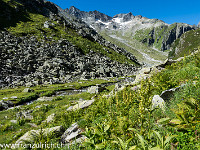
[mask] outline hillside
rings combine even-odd
[[[1,87],[6,86],[10,86],[14,87],[19,86],[32,86],[42,84],[64,83],[72,80],[97,78],[100,77],[117,77],[127,75],[133,75],[136,70],[140,65],[134,56],[125,50],[105,40],[95,31],[87,26],[85,23],[70,18],[62,15],[63,10],[51,2],[31,0],[33,1],[25,1],[21,0],[17,1],[7,1],[1,1],[1,3],[6,5],[0,10],[3,12],[0,17],[3,21],[1,27],[5,31],[1,31],[1,42],[0,40],[1,52],[0,61],[2,66],[0,71]],[[23,14],[24,17],[19,17]]]
[[[172,45],[171,52],[170,50],[169,57],[170,57],[174,59],[176,59],[180,57],[184,57],[182,56],[187,55],[193,52],[199,48],[200,44],[200,29],[196,29],[198,30],[192,30],[188,32],[187,32],[184,34],[179,38],[175,41],[174,42]]]

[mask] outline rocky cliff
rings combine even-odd
[[[163,51],[165,50],[169,50],[170,48],[172,43],[177,39],[184,33],[188,31],[194,29],[190,25],[182,23],[173,23],[175,24],[168,25],[164,25],[148,29],[144,29],[136,31],[136,33],[133,37],[143,43],[147,44],[148,46],[152,46]]]
[[[185,33],[181,35],[178,39],[174,41],[171,47],[169,55],[170,58],[176,59],[180,57],[185,57],[183,56],[188,55],[193,52],[199,49],[200,47],[200,29],[195,29],[197,30],[192,30]]]

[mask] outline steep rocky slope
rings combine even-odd
[[[156,19],[149,19],[145,17],[141,16],[135,16],[131,13],[125,14],[119,14],[112,17],[106,15],[97,11],[84,12],[74,7],[70,8],[65,10],[66,14],[72,15],[76,18],[80,19],[85,22],[93,28],[108,40],[113,42],[118,41],[114,44],[125,48],[135,55],[141,62],[142,60],[146,63],[150,65],[159,63],[165,59],[166,59],[167,53],[157,52],[158,50],[161,51],[169,50],[172,43],[177,39],[184,33],[194,28],[187,24],[179,23],[175,23],[170,25],[160,20]],[[154,55],[150,54],[153,53]]]
[[[199,49],[200,45],[200,29],[196,29],[198,30],[192,30],[188,32],[187,32],[180,36],[180,38],[179,38],[175,41],[174,42],[172,45],[169,55],[170,58],[176,59],[180,57],[184,57],[182,56],[187,55],[196,50]]]
[[[5,4],[5,8],[1,6],[1,13],[0,17],[3,21],[1,24],[1,29],[5,31],[0,31],[0,49],[1,53],[0,58],[0,77],[1,87],[8,86],[30,86],[42,84],[64,83],[73,80],[94,78],[103,77],[111,77],[129,75],[134,74],[136,68],[140,65],[134,56],[125,50],[107,41],[87,25],[85,23],[63,14],[63,10],[54,4],[53,3],[41,0],[33,0],[29,1],[23,0],[13,1],[2,0],[0,4]],[[24,13],[23,17],[19,17]]]

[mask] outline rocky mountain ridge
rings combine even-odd
[[[91,11],[89,12],[81,11],[73,6],[68,9],[63,10],[68,14],[77,18],[85,22],[93,28],[98,31],[105,30],[105,29],[114,30],[124,30],[130,28],[134,27],[132,26],[140,25],[137,30],[140,29],[142,29],[148,27],[154,27],[162,25],[167,25],[167,24],[160,20],[156,19],[149,19],[140,15],[136,16],[134,16],[131,12],[126,14],[118,14],[113,17],[111,17],[98,11]]]
[[[73,18],[79,19],[87,24],[94,29],[104,37],[108,40],[113,42],[119,46],[125,48],[130,52],[136,56],[139,61],[142,61],[149,65],[157,64],[165,59],[166,59],[166,54],[161,52],[159,54],[158,51],[165,51],[170,49],[172,44],[176,39],[180,38],[181,35],[186,32],[194,29],[194,27],[190,25],[184,23],[180,23],[168,24],[160,20],[156,19],[149,19],[140,15],[134,16],[131,12],[126,14],[119,14],[112,17],[106,15],[97,11],[92,11],[88,12],[82,11],[72,6],[71,8],[65,10],[65,14],[71,15],[75,17]],[[158,56],[154,55],[153,57],[150,53],[157,53]]]

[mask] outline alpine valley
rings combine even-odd
[[[191,25],[183,23],[168,24],[158,19],[151,19],[141,16],[134,16],[131,12],[126,14],[118,14],[112,17],[95,10],[88,12],[82,11],[73,6],[64,10],[54,3],[44,0],[0,0],[0,149],[75,149],[92,150],[96,149],[115,150],[151,150],[200,149],[200,57],[199,53],[200,39],[200,25]]]

